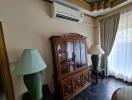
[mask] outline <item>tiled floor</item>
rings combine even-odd
[[[121,87],[127,86],[130,85],[126,83],[121,81],[122,80],[120,80],[115,79],[111,77],[106,79],[100,80],[99,81],[97,85],[93,85],[89,87],[85,90],[79,94],[75,97],[74,96],[73,100],[111,100],[112,95],[115,90]]]

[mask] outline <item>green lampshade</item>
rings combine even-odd
[[[42,71],[43,70],[47,67],[46,63],[44,61],[37,50],[35,49],[25,49],[22,54],[19,60],[16,62],[15,66],[14,73],[20,75],[26,75],[31,74]]]

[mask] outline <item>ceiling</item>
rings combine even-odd
[[[93,17],[95,17],[106,14],[121,7],[126,5],[130,3],[132,3],[132,0],[45,0],[43,1],[57,2],[61,3],[67,6],[74,8],[83,12],[88,15],[89,15]]]
[[[64,0],[66,1],[77,5],[87,10],[92,12],[93,11],[103,9],[111,8],[116,6],[127,1],[132,1],[130,0]]]

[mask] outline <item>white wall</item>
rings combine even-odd
[[[46,70],[43,73],[44,84],[47,82],[52,92],[54,90],[53,81],[52,77],[53,73],[52,57],[51,52],[49,37],[52,35],[63,34],[72,32],[81,34],[88,37],[88,41],[89,45],[93,44],[93,33],[94,27],[92,27],[86,24],[62,20],[56,20],[51,18],[51,4],[45,2],[41,0],[0,0],[0,21],[2,22],[4,30],[5,39],[8,55],[10,58],[17,59],[25,48],[37,48],[38,50],[41,54],[46,62],[48,66]],[[20,100],[21,96],[26,90],[26,89],[23,83],[22,76],[17,76],[12,73],[14,88],[16,99],[16,100]],[[87,23],[93,24],[93,19],[89,17],[85,19]],[[12,63],[10,67],[12,71],[14,67]]]
[[[94,38],[95,36],[94,41],[95,44],[100,44],[100,33],[99,35],[100,31],[99,24],[100,26],[100,24],[98,19],[95,20],[95,24],[96,26],[94,28]]]

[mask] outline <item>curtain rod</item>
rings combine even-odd
[[[108,17],[113,15],[117,13],[124,13],[132,10],[132,3],[128,4],[124,6],[113,11],[108,13],[109,14],[102,15],[97,18],[97,20],[100,20]]]

